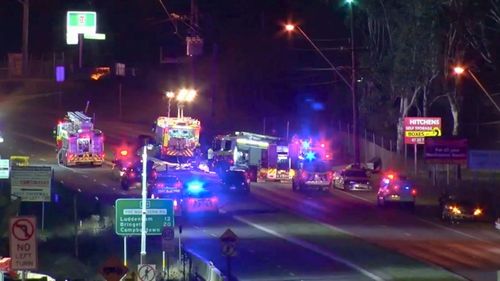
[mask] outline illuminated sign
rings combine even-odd
[[[438,137],[442,135],[441,128],[441,117],[405,117],[404,122],[404,132],[405,144],[425,144],[425,137]]]

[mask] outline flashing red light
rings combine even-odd
[[[325,159],[330,159],[330,155],[328,154],[327,153],[325,157],[327,158]]]
[[[306,172],[302,172],[302,174],[301,175],[303,179],[307,179],[308,175]]]
[[[163,188],[164,187],[164,183],[157,183],[156,186],[160,188]]]
[[[417,190],[416,189],[412,189],[411,194],[414,196],[418,195],[417,194]]]
[[[120,151],[120,155],[123,156],[127,156],[128,154],[128,150],[123,149],[123,150]]]
[[[131,172],[129,175],[130,178],[134,178],[136,176],[135,172]]]

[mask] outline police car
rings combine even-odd
[[[377,206],[384,206],[389,203],[406,204],[413,208],[415,205],[417,193],[417,189],[415,188],[413,183],[406,178],[406,176],[390,173],[382,177],[380,184],[379,189],[377,193]]]

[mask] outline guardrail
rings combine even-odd
[[[185,249],[185,254],[189,263],[189,270],[190,280],[205,281],[228,281],[227,277],[217,268],[215,266],[212,262],[207,260],[199,255],[188,249]],[[236,281],[236,279],[232,277],[231,281]]]

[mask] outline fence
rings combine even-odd
[[[227,280],[220,270],[216,268],[212,262],[205,259],[199,255],[189,249],[185,249],[184,254],[185,258],[184,265],[188,262],[189,263],[188,270],[188,275],[190,278],[190,280],[203,281],[225,281]],[[185,268],[183,271],[186,272]],[[234,278],[231,280],[235,280]]]

